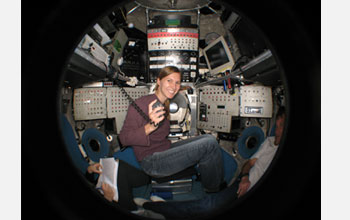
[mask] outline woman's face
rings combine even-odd
[[[180,73],[176,72],[175,72],[165,77],[160,80],[159,78],[157,79],[158,89],[156,93],[161,102],[165,103],[166,99],[171,99],[176,95],[180,88],[181,84],[181,77]]]

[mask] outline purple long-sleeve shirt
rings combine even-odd
[[[166,150],[170,148],[171,142],[166,138],[169,134],[170,128],[170,123],[168,119],[164,119],[157,129],[150,134],[146,135],[144,127],[148,122],[142,117],[132,105],[130,105],[122,128],[119,135],[119,138],[123,146],[132,146],[134,150],[137,160],[140,161],[145,157],[152,154],[156,152],[160,152]],[[142,110],[148,116],[148,106],[150,102],[154,101],[158,97],[154,94],[144,96],[136,100],[135,102]]]

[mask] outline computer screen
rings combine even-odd
[[[208,46],[204,48],[203,52],[209,69],[211,74],[211,75],[215,75],[221,72],[225,72],[227,70],[232,68],[234,64],[234,60],[233,57],[223,36],[221,36],[215,40],[208,45]]]

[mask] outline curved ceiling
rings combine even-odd
[[[211,1],[205,0],[190,0],[192,1],[184,0],[139,0],[135,1],[137,2],[144,6],[152,8],[161,9],[174,9],[178,10],[191,9],[195,8],[202,7],[208,4]]]

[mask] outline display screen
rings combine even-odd
[[[221,41],[220,41],[206,51],[206,54],[210,64],[211,69],[215,69],[217,67],[229,62],[229,59],[226,53],[223,45]]]
[[[255,107],[245,106],[245,108],[244,113],[247,114],[261,114],[262,116],[263,112],[263,107]]]
[[[178,19],[167,19],[166,21],[166,25],[180,25],[180,20]]]

